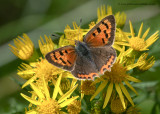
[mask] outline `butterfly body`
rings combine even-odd
[[[95,76],[99,76],[99,73],[103,74],[106,70],[110,71],[112,66],[114,63],[116,59],[116,52],[112,45],[114,41],[115,33],[115,20],[113,15],[110,15],[101,20],[97,25],[90,30],[84,38],[83,42],[79,41],[75,41],[77,45],[73,46],[67,46],[60,48],[48,53],[45,57],[50,63],[58,67],[62,68],[71,72],[76,78],[81,79],[91,79],[93,80]]]
[[[89,48],[85,42],[83,42],[77,41],[75,48],[76,52],[78,56],[83,57],[87,59],[92,62],[93,62],[93,60],[92,55]]]

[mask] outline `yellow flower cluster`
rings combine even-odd
[[[100,100],[97,102],[103,105],[98,105],[98,108],[91,110],[100,112],[99,108],[103,108],[109,107],[113,113],[121,113],[125,112],[128,114],[133,111],[133,113],[139,113],[139,109],[135,107],[135,105],[128,91],[128,88],[133,91],[137,96],[138,94],[134,87],[132,86],[131,82],[141,82],[139,80],[130,74],[135,67],[141,71],[145,71],[149,69],[153,66],[155,62],[155,58],[152,56],[147,60],[148,53],[146,52],[142,54],[141,52],[146,51],[158,38],[158,30],[152,35],[145,40],[149,31],[149,27],[146,31],[141,38],[143,23],[141,25],[137,36],[135,35],[131,21],[129,21],[130,27],[130,31],[125,32],[121,29],[124,25],[126,21],[126,14],[118,12],[115,15],[116,22],[117,24],[115,37],[115,41],[113,46],[116,50],[118,54],[116,61],[113,65],[110,72],[106,71],[102,76],[98,77],[93,81],[87,80],[83,80],[79,82],[79,80],[75,79],[73,75],[69,72],[56,67],[50,64],[44,57],[47,53],[55,49],[56,46],[53,42],[51,38],[44,35],[46,43],[41,36],[39,42],[41,54],[38,54],[35,50],[32,42],[29,37],[25,34],[21,37],[14,40],[15,47],[9,44],[13,53],[18,57],[23,60],[27,61],[27,63],[22,63],[18,68],[18,75],[27,80],[23,85],[22,88],[29,86],[33,89],[29,92],[31,93],[31,98],[21,93],[21,96],[31,103],[25,113],[35,113],[52,114],[65,113],[61,110],[65,107],[69,114],[77,114],[81,112],[81,101],[87,98],[87,102],[93,102],[95,98]],[[68,24],[64,31],[64,35],[61,36],[59,42],[58,47],[62,47],[68,45],[75,45],[75,40],[79,40],[82,41],[84,36],[91,28],[95,26],[95,22],[91,22],[88,29],[82,29],[73,21],[73,30]],[[97,14],[98,18],[96,23],[100,21],[103,18],[108,15],[112,15],[112,7],[110,6],[107,7],[107,14],[106,11],[105,6],[98,8]],[[78,100],[76,99],[80,96],[82,97]],[[78,85],[80,88],[76,89]]]

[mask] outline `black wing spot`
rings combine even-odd
[[[105,44],[104,38],[102,38],[102,42]]]
[[[103,22],[101,23],[105,25],[108,30],[109,27],[107,26],[109,25]]]
[[[101,30],[98,26],[97,30],[99,34],[101,31]]]
[[[64,55],[60,50],[59,52],[62,57]]]
[[[95,33],[92,34],[95,38],[96,34]]]
[[[105,32],[105,37],[108,38],[108,34],[106,33]]]
[[[71,66],[72,63],[71,62],[67,60],[67,61]]]
[[[65,52],[66,53],[68,54],[68,51],[66,49]]]
[[[60,59],[65,65],[66,63],[61,57]]]
[[[54,53],[54,57],[57,61],[58,60],[56,56],[55,55]]]

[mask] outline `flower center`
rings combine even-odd
[[[83,94],[84,93],[86,95],[90,95],[94,94],[95,90],[96,90],[96,86],[95,85],[91,85],[93,81],[89,80],[85,80],[81,86],[81,90]]]
[[[43,103],[36,108],[38,108],[37,111],[41,114],[59,114],[60,110],[60,105],[59,107],[58,102],[52,99],[48,99],[50,100],[46,100],[42,102]]]
[[[133,49],[138,51],[142,49],[146,46],[146,44],[145,40],[138,37],[132,37],[129,41],[130,44]]]
[[[112,112],[117,113],[115,114],[122,113],[125,111],[125,110],[122,105],[121,101],[118,97],[118,99],[115,99],[111,101],[111,108]],[[126,102],[125,104],[127,104]]]
[[[114,83],[118,83],[124,81],[126,76],[127,76],[126,72],[126,68],[122,65],[124,64],[117,63],[114,63],[114,64],[111,69],[111,72],[107,71],[106,71],[102,77],[103,78],[110,81]]]

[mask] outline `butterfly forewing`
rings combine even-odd
[[[67,70],[71,71],[73,69],[77,56],[77,54],[76,54],[74,46],[67,46],[60,48],[48,53],[49,54],[46,54],[45,58],[52,64],[56,66],[64,69]]]
[[[103,46],[108,45],[108,46],[113,44],[115,35],[115,19],[113,15],[109,15],[111,16],[108,16],[103,19],[89,31],[86,35],[84,39],[84,43],[85,41],[89,47],[99,47]]]

